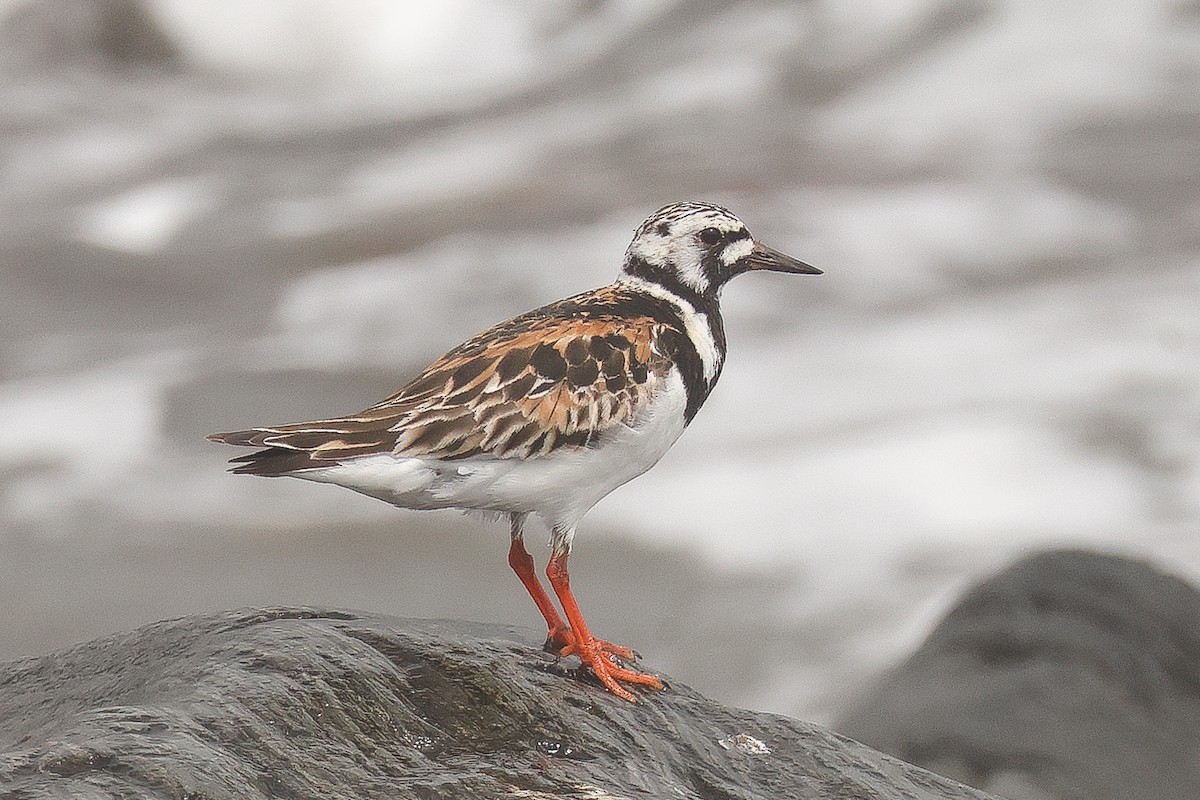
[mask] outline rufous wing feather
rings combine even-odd
[[[586,447],[615,425],[629,424],[650,396],[670,363],[654,344],[661,324],[649,317],[594,313],[583,319],[534,312],[482,333],[436,361],[396,394],[360,413],[338,418],[210,435],[212,441],[265,448],[234,460],[234,472],[274,475],[322,467],[359,456],[386,453],[442,459],[491,458],[536,458],[563,448]]]

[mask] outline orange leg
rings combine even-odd
[[[545,620],[548,628],[547,645],[553,644],[557,648],[563,647],[571,640],[570,631],[559,615],[553,603],[543,588],[536,574],[533,559],[524,546],[522,529],[525,515],[512,514],[511,519],[511,542],[508,558],[508,562],[534,601]]]
[[[631,702],[635,701],[634,695],[617,683],[620,681],[662,689],[664,684],[658,677],[622,667],[613,656],[621,654],[615,651],[633,652],[626,648],[600,643],[592,637],[585,623],[569,585],[568,552],[566,547],[555,547],[547,567],[546,574],[557,596],[569,623],[572,640],[562,651],[576,654],[609,691],[621,698]]]
[[[551,600],[543,588],[536,574],[534,560],[525,547],[523,540],[523,523],[526,515],[514,513],[511,517],[511,541],[508,562],[534,601],[545,620],[548,628],[546,649],[565,657],[576,654],[575,637],[567,624],[563,622]],[[629,660],[638,659],[638,654],[630,648],[599,640],[594,640],[599,650]]]

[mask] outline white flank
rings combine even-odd
[[[385,453],[349,459],[334,466],[290,473],[291,476],[317,482],[336,484],[388,502],[410,508],[429,509],[441,507],[435,504],[417,504],[423,494],[438,480],[437,470],[418,458],[399,458]],[[398,498],[411,498],[411,502],[406,503],[398,502]]]
[[[629,426],[621,425],[605,433],[594,446],[557,452],[536,459],[468,459],[449,461],[387,455],[364,456],[329,468],[293,473],[298,478],[336,484],[405,508],[418,509],[454,508],[468,510],[536,513],[550,526],[569,531],[598,501],[618,487],[648,470],[666,453],[682,433],[687,396],[679,371],[671,370],[658,387],[651,400]]]

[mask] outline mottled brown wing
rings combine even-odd
[[[585,446],[610,427],[629,422],[668,364],[654,349],[654,322],[648,319],[560,320],[534,328],[442,358],[398,394],[370,410],[395,417],[396,452],[456,459],[484,454],[496,457],[534,458],[565,446]]]
[[[244,456],[235,471],[276,474],[320,466],[371,453],[390,452],[455,460],[484,455],[499,458],[535,458],[565,447],[585,447],[612,426],[629,423],[669,367],[669,360],[655,345],[661,324],[652,318],[591,313],[586,318],[524,317],[479,335],[439,359],[395,395],[358,414],[341,418],[212,435],[214,441],[273,449]]]

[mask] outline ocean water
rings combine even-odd
[[[602,636],[635,644],[651,665],[728,702],[821,720],[907,652],[966,584],[1030,550],[1075,543],[1145,557],[1183,576],[1200,577],[1200,91],[1200,12],[1188,2],[950,2],[520,3],[502,14],[489,3],[333,3],[146,3],[146,22],[171,46],[164,52],[100,37],[97,19],[56,15],[54,3],[10,3],[0,11],[0,108],[0,602],[0,658],[29,654],[173,614],[251,603],[323,603],[412,615],[538,621],[504,562],[504,526],[460,515],[407,513],[333,487],[227,476],[228,450],[202,440],[212,431],[347,412],[375,403],[459,340],[511,314],[611,280],[632,231],[648,212],[675,199],[709,199],[731,206],[761,239],[826,270],[822,277],[748,276],[727,287],[724,305],[731,355],[720,385],[682,440],[654,470],[609,496],[584,520],[573,561],[581,604]],[[63,29],[77,46],[55,49]]]

